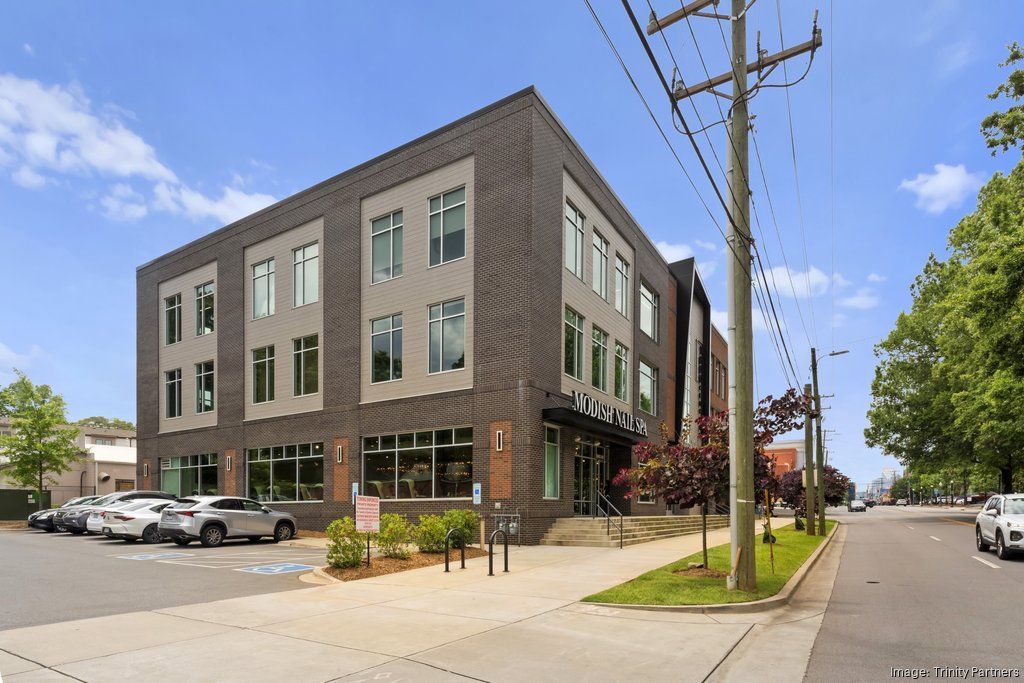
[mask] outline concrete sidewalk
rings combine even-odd
[[[796,636],[776,626],[802,620],[806,651],[779,664],[777,650],[772,666],[774,680],[801,680],[817,627],[814,615],[823,609],[822,598],[772,613],[715,616],[616,609],[578,603],[581,598],[699,550],[700,536],[686,536],[619,549],[536,546],[511,549],[511,573],[488,577],[486,557],[468,561],[466,569],[445,574],[439,566],[341,584],[0,632],[0,671],[5,682],[68,680],[64,674],[85,681],[206,681],[453,680],[469,677],[489,681],[578,679],[620,681],[649,678],[698,681],[722,671],[734,658],[736,674],[764,666],[759,644],[784,635],[788,644]],[[728,542],[728,529],[709,533],[709,545]],[[807,580],[808,591],[821,583]]]

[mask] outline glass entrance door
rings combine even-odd
[[[574,514],[584,516],[591,516],[597,512],[598,494],[602,489],[606,477],[607,467],[607,447],[590,437],[577,437],[576,441],[574,471]]]

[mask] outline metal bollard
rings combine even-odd
[[[493,576],[493,545],[495,536],[500,533],[502,535],[504,547],[504,572],[509,573],[508,546],[508,534],[503,530],[499,528],[494,531],[490,536],[488,542],[489,568],[488,576]]]
[[[465,550],[466,544],[465,537],[461,530],[457,528],[449,530],[445,538],[445,567],[444,572],[448,573],[450,571],[449,566],[449,553],[450,541],[452,534],[457,532],[461,542],[460,553],[461,551],[461,568],[465,570]]]

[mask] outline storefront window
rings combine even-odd
[[[472,427],[458,428],[367,437],[363,439],[363,488],[366,495],[389,499],[446,498],[470,497],[472,493]]]
[[[545,427],[544,484],[544,497],[555,499],[559,497],[560,459],[559,430],[551,427]]]
[[[248,497],[261,502],[323,501],[323,442],[247,449]]]
[[[161,490],[179,497],[194,495],[218,495],[217,477],[218,453],[173,457],[164,459],[164,466],[161,471]]]

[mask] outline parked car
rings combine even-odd
[[[163,498],[137,499],[123,500],[112,504],[101,509],[96,509],[92,510],[87,519],[86,526],[87,532],[91,534],[101,534],[107,517],[136,503],[146,503],[155,504],[161,502],[168,504],[173,501]]]
[[[871,508],[875,506],[877,502],[873,499],[866,499],[865,498],[864,503],[866,507]]]
[[[896,504],[898,506],[907,506],[908,504],[908,500],[904,498],[899,498],[901,499],[897,499]]]
[[[115,510],[107,510],[102,519],[101,531],[105,536],[131,542],[141,539],[146,543],[156,543],[165,540],[158,528],[162,510],[173,503],[167,500],[135,500]]]
[[[60,526],[74,534],[83,534],[88,532],[87,523],[92,511],[104,508],[118,502],[142,499],[160,499],[175,500],[175,495],[160,491],[127,491],[112,493],[95,500],[86,505],[77,505],[69,508],[54,520],[54,524]]]
[[[226,538],[248,538],[251,542],[270,535],[276,542],[288,540],[295,534],[297,523],[295,517],[289,513],[274,510],[250,499],[226,496],[193,496],[179,500],[163,509],[158,528],[159,532],[179,545],[186,545],[198,539],[204,547],[218,547]]]
[[[57,508],[44,509],[30,514],[28,518],[28,523],[30,527],[41,529],[49,532],[53,532],[57,529],[54,525],[54,519],[58,511],[71,507],[88,503],[100,497],[98,496],[85,496],[70,499]]]
[[[1024,494],[1010,494],[1008,495],[997,495],[990,498],[976,518],[976,542],[978,550],[984,552],[988,550],[991,545],[995,545],[997,557],[1007,560],[1018,551],[1024,550]]]
[[[865,512],[867,508],[863,500],[856,499],[849,502],[848,509],[851,512]]]

